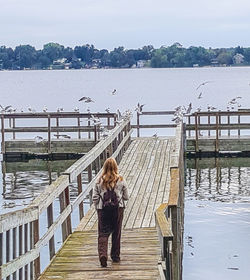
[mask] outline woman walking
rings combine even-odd
[[[114,158],[108,158],[104,163],[102,175],[98,179],[95,186],[93,193],[93,202],[97,210],[98,218],[98,251],[100,263],[103,268],[107,266],[108,253],[107,255],[108,243],[108,239],[111,233],[112,235],[111,258],[113,262],[120,262],[120,249],[121,231],[123,216],[125,205],[124,201],[128,199],[128,193],[126,183],[123,178],[119,175],[118,171],[118,167],[116,162]]]

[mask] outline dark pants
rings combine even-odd
[[[105,228],[102,224],[102,210],[98,210],[97,215],[98,213],[98,247],[99,259],[103,256],[105,256],[108,260],[108,253],[107,255],[108,245],[108,239],[110,235],[111,233],[112,235],[111,259],[116,259],[120,257],[120,248],[121,232],[123,216],[124,208],[119,207],[118,210],[118,214],[117,223],[115,223],[113,232],[103,232],[102,229]]]

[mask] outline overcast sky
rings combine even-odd
[[[206,1],[200,0],[84,0],[0,0],[0,45],[14,47],[21,44],[30,44],[38,49],[42,48],[45,43],[54,42],[73,47],[77,45],[92,44],[99,49],[105,48],[110,50],[121,45],[127,48],[137,48],[150,44],[156,47],[173,44],[178,41],[186,47],[200,45],[206,47],[226,47],[237,46],[250,47],[250,0],[212,0]]]

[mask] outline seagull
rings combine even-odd
[[[35,143],[38,143],[36,144],[43,142],[44,141],[43,137],[39,136],[37,136],[33,139],[35,139]]]
[[[197,90],[202,86],[203,86],[208,83],[213,82],[211,81],[206,81],[202,83],[195,89]]]
[[[7,110],[13,108],[11,107],[13,106],[9,105],[5,107],[4,108],[1,104],[0,107],[2,108],[1,112],[4,112],[2,113],[7,112],[9,111]]]
[[[29,106],[28,109],[29,112],[34,113],[36,112],[35,109],[34,109]]]
[[[136,111],[140,114],[142,114],[142,110],[145,105],[146,104],[142,104],[142,106],[138,101],[137,107],[135,108],[135,112]]]
[[[104,110],[108,113],[110,113],[110,108],[109,107]]]
[[[58,108],[57,111],[58,112],[62,112],[64,109],[61,107],[62,108]]]
[[[95,115],[91,115],[91,120],[93,121],[94,125],[101,125],[102,124],[99,118],[94,116]]]
[[[111,95],[116,95],[117,94],[117,90],[115,88],[111,93]]]
[[[119,109],[117,109],[118,120],[121,119],[122,115]]]
[[[77,101],[84,101],[88,99],[90,97],[86,97],[84,96]]]
[[[44,105],[43,112],[47,112],[48,108],[45,106]]]
[[[152,137],[157,138],[157,136],[158,138],[157,133],[156,133],[152,135]]]
[[[192,107],[192,103],[190,102],[188,106],[188,108],[186,112],[187,115],[191,113]]]
[[[74,110],[75,112],[79,112],[79,108],[77,107],[75,107]]]
[[[95,102],[89,97],[85,97],[85,96],[81,98],[80,97],[79,101],[82,101],[86,103]]]

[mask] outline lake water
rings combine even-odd
[[[56,111],[58,107],[63,107],[65,111],[73,111],[76,106],[84,113],[89,107],[92,112],[103,112],[108,106],[114,113],[118,108],[122,111],[129,109],[133,110],[138,102],[145,104],[144,111],[159,110],[171,110],[180,105],[188,105],[191,101],[194,109],[200,107],[205,111],[208,104],[222,110],[226,109],[228,101],[237,96],[241,96],[240,102],[243,108],[250,108],[250,67],[233,68],[200,68],[168,69],[76,70],[46,71],[0,71],[0,104],[4,106],[11,105],[19,111],[23,109],[26,113],[29,106],[40,112],[46,105],[49,111]],[[238,167],[232,166],[229,177],[227,167],[220,169],[220,174],[215,166],[209,168],[193,166],[187,170],[187,179],[185,209],[185,236],[184,265],[184,280],[231,279],[246,279],[249,274],[250,253],[250,224],[249,189],[247,185],[250,172],[249,163]],[[15,207],[23,207],[51,181],[58,177],[58,172],[50,169],[50,164],[46,162],[48,169],[34,168],[41,165],[38,161],[33,161],[31,169],[17,163],[0,177],[0,193],[10,197],[0,197],[0,213],[17,209],[8,207],[13,188],[15,188],[14,194],[21,198],[15,201]],[[153,117],[142,116],[146,123],[170,122],[170,117]],[[96,101],[88,106],[77,101],[81,96],[89,96]],[[158,135],[165,135],[174,132],[165,130],[157,130]],[[153,135],[156,130],[145,130],[142,135]],[[199,84],[206,81],[210,81],[206,85],[196,90]],[[113,89],[117,89],[117,95],[111,96]],[[203,99],[197,98],[202,91]],[[2,163],[2,170],[7,167]],[[66,161],[62,166],[67,168]],[[44,261],[42,268],[46,265]]]
[[[250,162],[248,158],[241,159],[209,159],[195,160],[187,160],[187,168],[185,194],[184,243],[183,276],[183,280],[207,280],[214,279],[219,280],[226,279],[231,280],[244,279],[248,279],[250,271],[250,187],[249,183],[250,167]]]

